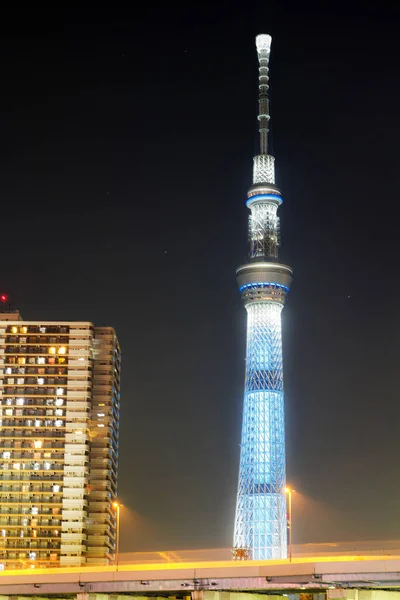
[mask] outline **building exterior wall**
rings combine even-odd
[[[90,421],[89,517],[88,526],[88,545],[87,563],[103,564],[113,558],[113,554],[115,550],[115,510],[112,505],[117,493],[118,449],[120,394],[120,352],[118,341],[112,328],[95,328],[93,344],[93,382]]]
[[[0,562],[1,568],[39,566],[64,566],[81,565],[95,558],[97,563],[106,564],[113,561],[115,550],[115,515],[111,506],[116,497],[118,456],[120,350],[113,328],[95,328],[90,322],[38,322],[8,319],[4,312],[0,317]]]

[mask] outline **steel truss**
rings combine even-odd
[[[281,321],[282,304],[261,302],[247,305],[248,319],[246,375],[241,446],[239,480],[234,542],[235,547],[250,548],[253,559],[274,559],[286,557],[287,550],[286,535],[285,458],[283,387]]]

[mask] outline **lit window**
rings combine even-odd
[[[18,357],[17,361],[19,365],[20,364],[26,364],[26,358],[24,357]]]
[[[4,529],[2,529],[1,532],[2,537],[5,537],[6,535],[6,530]]]
[[[55,412],[56,416],[62,416],[63,414],[63,409],[56,409]]]
[[[98,423],[98,427],[104,427],[104,424],[100,423],[99,425]]]
[[[78,358],[79,361],[83,361],[86,360],[82,357]]]
[[[51,463],[46,461],[45,463],[44,461],[44,466],[45,470],[49,470],[51,466]]]
[[[64,388],[57,388],[56,393],[58,395],[63,395],[64,393]]]
[[[15,326],[14,325],[11,329],[12,333],[16,334],[17,332],[18,334],[18,328]]]
[[[76,430],[75,433],[77,435],[82,435],[83,431],[82,433],[82,430]]]
[[[65,401],[61,398],[56,398],[55,403],[56,406],[62,406],[64,402]]]
[[[105,413],[97,413],[97,416],[100,417],[104,417],[105,415]]]
[[[38,357],[37,360],[37,364],[45,364],[45,358],[43,357]]]
[[[58,530],[54,530],[54,535],[57,536],[59,535],[59,531]]]
[[[44,378],[41,377],[37,379],[37,383],[40,385],[43,385],[44,383]]]
[[[35,560],[36,558],[36,552],[31,552],[33,551],[29,552],[29,557],[31,560]]]
[[[12,369],[9,367],[7,367],[5,372],[7,373],[5,374],[12,374]]]
[[[7,416],[12,416],[13,414],[13,409],[7,409],[6,408],[5,413]]]
[[[34,443],[34,448],[38,449],[42,448],[42,442],[43,444],[42,440],[35,440]]]
[[[58,418],[55,422],[55,424],[58,428],[59,427],[63,425],[63,421],[59,419]]]
[[[22,529],[20,532],[20,537],[23,538],[24,536],[24,532]]]
[[[38,514],[38,507],[32,506],[31,509],[31,514],[36,515]]]
[[[59,354],[64,355],[66,352],[66,348],[65,346],[61,346],[60,348],[59,346],[58,353]]]
[[[42,333],[46,333],[46,327],[43,327],[43,326],[39,328],[39,331]]]
[[[0,563],[0,571],[3,571],[5,569],[5,565],[4,563]]]
[[[41,421],[40,419],[36,419],[35,422],[35,427],[40,427],[41,425]]]
[[[39,470],[40,466],[38,462],[35,462],[33,466],[33,467],[35,471]]]
[[[22,333],[26,334],[28,330],[29,329],[25,326],[21,327],[21,333]]]
[[[32,530],[32,537],[35,538],[37,537],[37,532],[36,530]]]
[[[60,490],[60,486],[58,485],[53,485],[53,492],[58,493]]]
[[[24,398],[17,398],[16,400],[16,404],[20,406],[23,405],[24,405]]]
[[[17,384],[19,385],[23,385],[24,383],[24,378],[17,378]]]
[[[13,465],[13,469],[18,470],[20,470],[20,463],[14,463]]]
[[[4,451],[6,452],[3,452],[3,458],[6,459],[10,459],[11,455],[12,454],[8,451]]]
[[[56,348],[54,347],[49,347],[48,352],[50,354],[56,354]]]

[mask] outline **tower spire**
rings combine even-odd
[[[287,558],[286,517],[286,478],[281,318],[281,313],[292,279],[292,268],[278,262],[279,228],[278,208],[283,202],[282,196],[275,184],[274,157],[268,154],[269,105],[268,100],[268,69],[271,41],[270,35],[262,34],[255,38],[259,62],[259,106],[260,154],[254,157],[253,184],[248,193],[247,206],[250,210],[249,225],[249,262],[237,268],[237,282],[247,313],[247,346],[244,403],[238,488],[235,523],[234,548],[247,549],[253,559],[272,559]]]
[[[271,43],[272,39],[270,35],[266,34],[259,34],[256,38],[256,43],[259,65],[259,111],[258,115],[260,139],[260,155],[268,155],[268,144],[269,122],[270,117],[269,110],[269,100],[268,96],[269,84],[269,63]]]

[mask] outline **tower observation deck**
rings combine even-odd
[[[254,157],[253,184],[248,193],[247,206],[250,210],[249,225],[249,262],[237,269],[237,283],[247,311],[247,344],[245,386],[238,489],[234,538],[234,548],[249,549],[249,556],[255,560],[287,558],[286,480],[281,313],[292,279],[292,269],[278,261],[279,233],[279,218],[277,212],[283,201],[282,195],[275,184],[274,157],[268,154],[269,106],[268,91],[271,36],[264,34],[255,37],[259,63],[259,112],[260,154]]]

